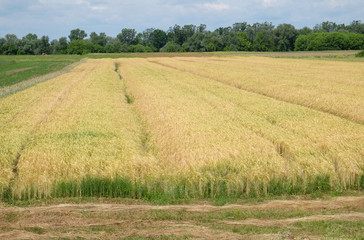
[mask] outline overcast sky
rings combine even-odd
[[[8,33],[16,34],[20,38],[29,33],[35,33],[39,37],[46,35],[53,39],[69,35],[70,30],[77,28],[83,29],[89,34],[93,32],[104,32],[108,35],[115,37],[124,28],[133,28],[140,32],[148,28],[158,28],[166,31],[171,26],[177,24],[182,26],[186,24],[206,24],[208,30],[213,30],[219,27],[227,27],[236,22],[246,22],[250,24],[267,21],[272,23],[276,26],[282,23],[292,23],[297,29],[306,26],[312,28],[316,24],[325,21],[348,24],[353,20],[364,20],[364,0],[250,0],[157,0],[144,1],[140,0],[54,0],[0,0],[0,37],[4,37]]]

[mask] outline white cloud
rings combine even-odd
[[[226,4],[222,3],[205,3],[201,5],[204,8],[210,10],[215,10],[219,11],[224,10],[229,10],[230,8],[230,6]]]
[[[90,9],[94,11],[102,11],[107,9],[107,7],[105,6],[100,6],[102,5],[98,6],[90,6]]]

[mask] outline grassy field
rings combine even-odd
[[[166,201],[190,198],[205,199],[250,197],[289,194],[308,194],[320,192],[340,192],[350,189],[362,189],[364,185],[364,127],[361,121],[364,117],[363,95],[362,63],[342,63],[319,60],[267,58],[263,57],[190,57],[158,58],[91,59],[63,75],[25,90],[0,99],[0,184],[1,194],[5,200],[51,197],[101,196],[106,197],[127,197]]]
[[[4,56],[0,56],[0,88],[18,83],[28,79],[46,74],[52,72],[59,70],[72,63],[81,60],[82,56],[72,55],[59,55],[37,56],[6,56],[2,55]]]

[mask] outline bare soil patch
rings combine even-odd
[[[81,204],[63,204],[33,207],[0,207],[0,239],[41,239],[58,238],[71,239],[75,238],[120,239],[127,237],[141,239],[145,238],[152,239],[193,239],[316,239],[315,235],[305,234],[297,234],[293,237],[276,232],[268,233],[254,233],[244,234],[235,232],[234,228],[243,226],[260,228],[269,227],[286,228],[297,222],[314,221],[330,221],[334,220],[349,221],[362,221],[364,217],[364,196],[357,197],[339,197],[328,200],[280,200],[268,201],[258,204],[251,204],[216,206],[206,204],[159,206],[151,205],[113,204],[97,204],[93,203]],[[199,216],[205,216],[210,213],[218,214],[228,210],[235,211],[266,211],[279,209],[283,211],[300,209],[312,213],[312,216],[300,217],[282,218],[278,216],[277,219],[248,219],[241,220],[217,219],[212,218],[199,221]],[[174,213],[192,213],[196,218],[180,218]],[[335,211],[334,214],[322,214],[322,211]],[[167,214],[166,216],[157,214]]]
[[[15,73],[22,72],[28,70],[33,69],[33,67],[29,67],[25,68],[18,69],[7,71],[5,73],[6,75],[10,75]]]
[[[297,218],[293,218],[277,220],[271,220],[251,219],[239,221],[225,221],[223,222],[227,224],[240,225],[245,225],[266,226],[286,226],[286,225],[298,222],[307,221],[320,221],[339,220],[352,221],[363,220],[364,218],[364,213],[350,213],[346,214],[324,215],[318,215],[306,217]]]

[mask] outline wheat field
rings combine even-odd
[[[364,123],[364,71],[363,64],[359,62],[336,62],[324,60],[302,59],[276,59],[257,57],[243,57],[220,58],[217,57],[213,58],[175,58],[172,60],[164,58],[150,60],[156,63],[201,76],[230,85],[243,90],[260,94],[287,102],[302,105],[317,110],[330,113],[360,123]]]
[[[251,196],[273,194],[301,194],[319,191],[340,191],[353,188],[359,189],[364,187],[364,134],[363,79],[359,77],[364,71],[362,63],[329,62],[320,60],[280,59],[257,57],[208,57],[202,58],[179,57],[175,58],[143,58],[90,60],[65,74],[22,91],[0,99],[0,191],[4,198],[18,198],[25,199],[42,197],[93,196],[147,198],[157,197],[180,198],[206,198],[222,196]]]

